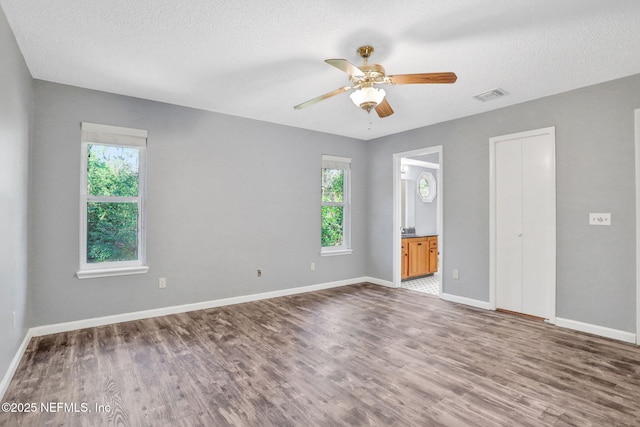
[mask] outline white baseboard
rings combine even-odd
[[[489,302],[478,300],[468,298],[450,294],[445,293],[441,293],[440,298],[447,301],[458,303],[475,307],[487,310],[493,310]]]
[[[100,317],[68,322],[35,327],[30,329],[31,336],[40,336],[118,323],[155,317],[181,313],[242,303],[291,295],[362,283],[370,280],[366,277],[356,278],[319,284],[281,290],[249,295],[201,302],[128,313]]]
[[[618,330],[596,325],[556,317],[555,322],[556,326],[567,328],[600,336],[626,342],[634,344],[636,343],[636,334],[629,332]]]
[[[29,329],[26,334],[11,363],[0,384],[0,402],[3,402],[4,395],[7,390],[12,379],[16,371],[25,352],[29,342],[32,336]]]
[[[371,277],[366,277],[363,279],[367,282],[381,286],[383,286],[393,288],[397,288],[394,284],[393,282],[375,278]]]
[[[636,334],[629,332],[618,330],[596,325],[556,317],[554,322],[549,322],[557,326],[588,333],[629,343],[636,344]],[[440,296],[441,299],[452,302],[459,303],[487,310],[494,310],[488,302],[471,299],[454,295],[443,293]]]

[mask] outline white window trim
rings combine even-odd
[[[322,155],[322,169],[328,168],[343,169],[345,173],[343,184],[344,184],[343,203],[325,203],[321,201],[321,206],[344,206],[343,217],[343,244],[338,246],[325,247],[321,247],[320,256],[334,256],[351,254],[353,250],[351,247],[351,158],[342,157],[327,155]]]
[[[337,256],[344,255],[348,255],[353,253],[353,249],[337,249],[333,248],[323,247],[320,254],[323,257]]]
[[[80,205],[80,226],[79,269],[75,275],[80,279],[140,274],[147,273],[149,268],[146,264],[146,159],[147,131],[143,130],[82,122],[81,154]],[[114,200],[125,202],[138,201],[138,259],[131,261],[92,263],[86,263],[87,247],[87,202],[92,201],[105,201]],[[103,197],[91,196],[87,195],[87,169],[88,163],[87,154],[88,144],[112,145],[139,149],[139,180],[138,184],[139,192],[137,197]]]

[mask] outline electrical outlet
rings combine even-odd
[[[611,213],[590,213],[589,216],[589,225],[611,225]]]
[[[453,269],[452,278],[455,279],[459,279],[459,270],[457,269]]]
[[[167,284],[166,278],[162,277],[163,278],[159,278],[159,288],[162,289],[166,288]]]
[[[262,268],[258,268],[257,271],[257,277],[261,277],[262,275]]]
[[[315,263],[316,262],[311,262],[310,265],[310,269],[311,271],[315,271],[316,268]]]

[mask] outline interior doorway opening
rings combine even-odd
[[[440,296],[443,288],[442,277],[442,257],[444,243],[443,228],[443,184],[442,175],[443,152],[442,145],[394,154],[394,184],[393,201],[394,205],[393,228],[393,286]]]

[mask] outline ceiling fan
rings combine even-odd
[[[345,86],[297,105],[293,108],[301,109],[350,90],[355,90],[350,96],[355,105],[369,112],[374,109],[381,118],[387,117],[393,114],[393,110],[385,97],[387,93],[382,89],[376,88],[375,85],[384,84],[431,84],[454,83],[457,79],[456,73],[450,72],[386,75],[383,67],[378,64],[368,64],[368,59],[374,51],[373,46],[362,46],[357,49],[357,53],[363,58],[364,64],[358,67],[344,59],[327,59],[325,62],[348,74],[353,86]]]

